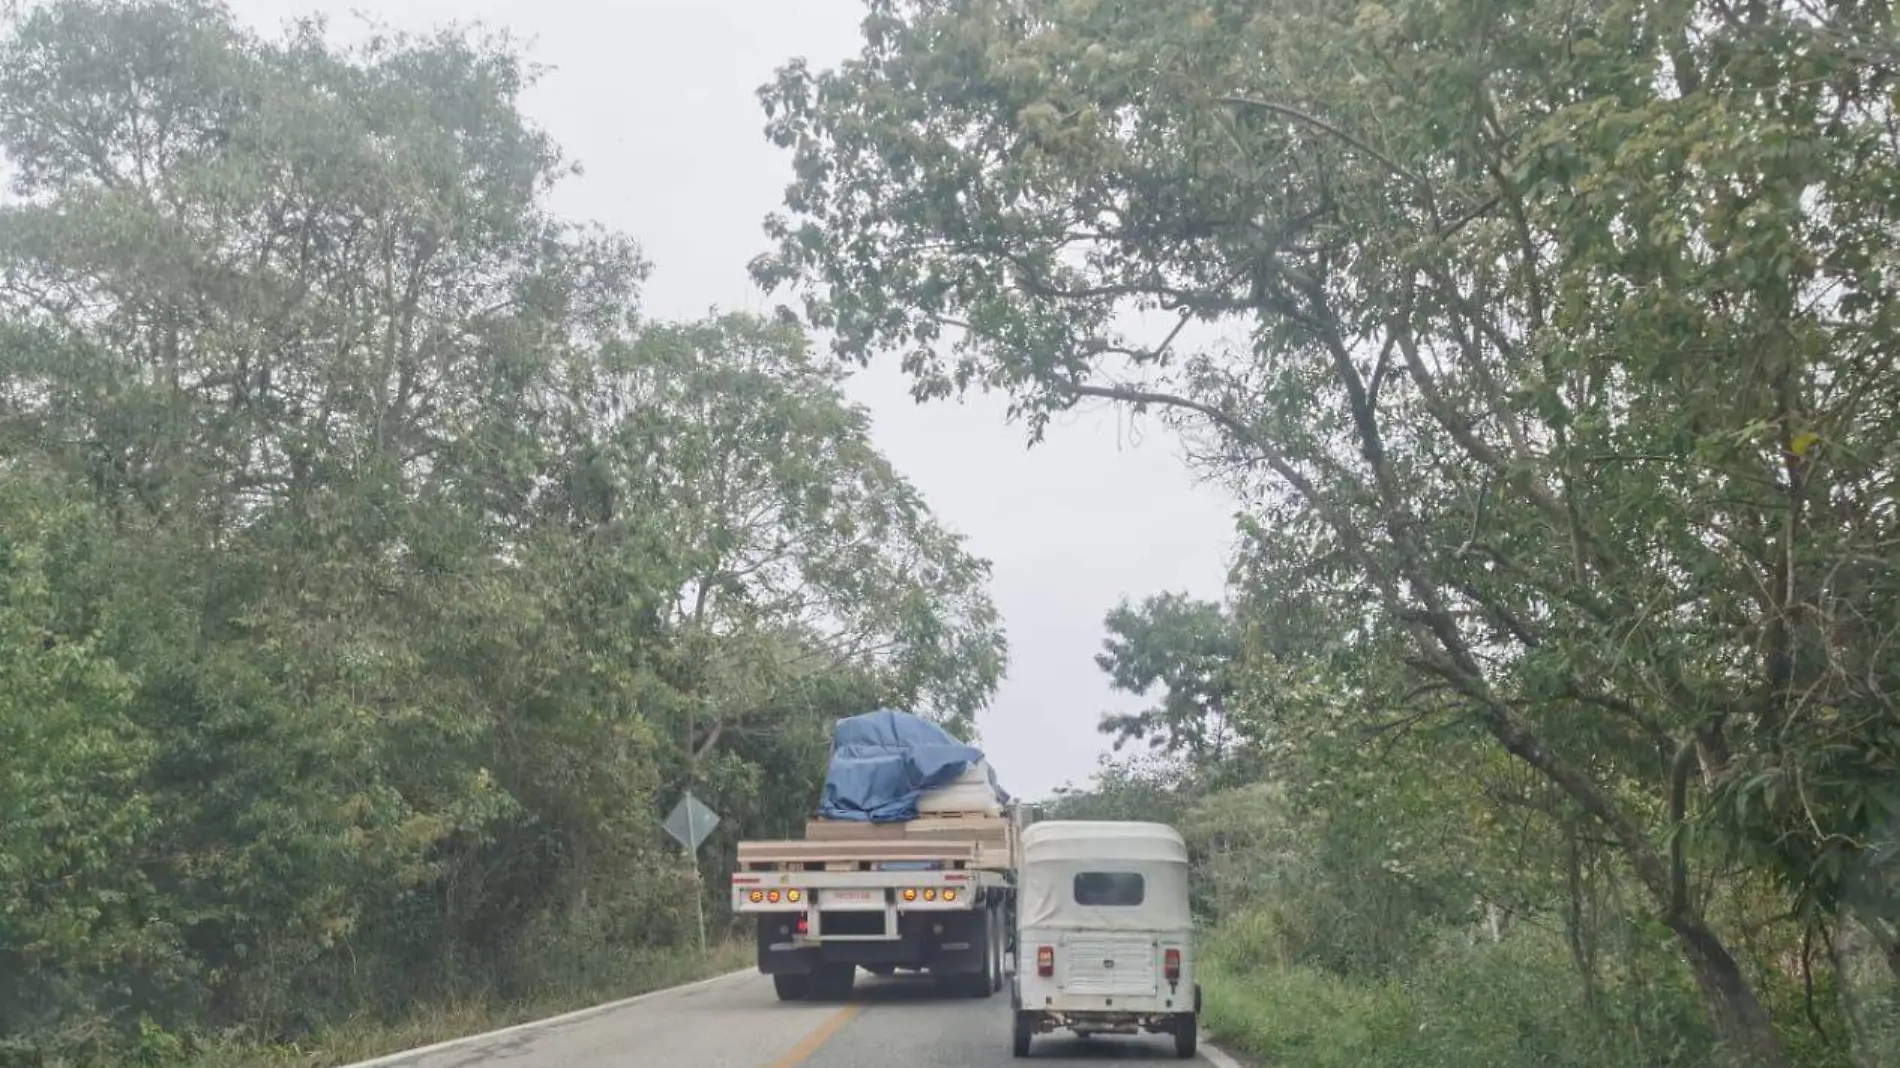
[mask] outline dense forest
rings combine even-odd
[[[1170,819],[1193,840],[1211,1026],[1235,1047],[1298,1068],[1848,1068],[1900,1060],[1900,503],[1900,116],[1900,43],[1888,8],[1849,0],[872,0],[860,56],[828,71],[791,61],[761,93],[766,128],[797,174],[753,273],[788,304],[775,315],[659,323],[639,311],[646,265],[633,238],[554,218],[546,194],[573,167],[518,108],[535,72],[508,39],[454,31],[337,46],[318,23],[260,38],[208,0],[49,0],[10,18],[0,57],[0,725],[0,1064],[169,1063],[227,1044],[300,1044],[445,1002],[622,991],[695,942],[692,871],[657,821],[688,786],[729,817],[706,854],[801,822],[835,716],[897,703],[968,731],[1005,669],[986,569],[878,453],[841,386],[851,363],[901,359],[922,402],[978,388],[1007,394],[1030,439],[1076,405],[1117,405],[1173,427],[1198,472],[1245,502],[1229,590],[1215,601],[1162,591],[1112,608],[1100,665],[1109,684],[1152,704],[1102,721],[1120,756],[1049,814]]]
[[[1900,1050],[1900,718],[1894,706],[1900,614],[1899,280],[1900,48],[1889,7],[1844,0],[1153,0],[889,0],[872,4],[860,56],[827,72],[793,62],[762,93],[773,139],[794,156],[798,175],[755,276],[786,293],[847,360],[900,354],[922,400],[976,388],[1006,392],[1034,436],[1053,413],[1115,403],[1177,427],[1199,470],[1240,492],[1246,509],[1229,595],[1216,604],[1163,595],[1113,611],[1103,665],[1116,687],[1164,695],[1147,715],[1110,717],[1107,732],[1153,750],[1156,763],[1119,765],[1068,811],[1166,813],[1195,829],[1224,981],[1214,985],[1215,1026],[1280,1065],[1816,1065],[1893,1063]]]
[[[517,107],[533,73],[506,39],[471,33],[380,37],[342,51],[314,24],[265,40],[200,0],[60,0],[15,18],[0,45],[0,141],[12,185],[0,221],[0,1064],[82,1064],[172,1060],[212,1041],[296,1041],[358,1016],[392,1017],[450,998],[526,999],[554,984],[602,996],[695,936],[691,866],[657,824],[688,785],[727,818],[705,857],[715,873],[732,831],[793,832],[819,787],[832,719],[893,703],[966,729],[1000,677],[1005,653],[986,571],[869,442],[868,416],[843,400],[840,370],[796,326],[733,315],[677,324],[644,319],[637,302],[647,266],[633,240],[551,218],[545,194],[571,167]],[[718,939],[725,884],[706,879]]]

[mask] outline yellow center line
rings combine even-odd
[[[855,1016],[864,1008],[864,1003],[849,1003],[829,1017],[782,1056],[769,1064],[766,1068],[798,1068],[813,1056]]]

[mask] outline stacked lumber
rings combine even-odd
[[[804,837],[807,841],[993,841],[998,844],[1006,844],[1010,821],[1005,816],[984,814],[935,814],[901,822],[876,823],[861,821],[816,818],[807,822]]]
[[[913,846],[931,845],[951,847],[966,843],[975,847],[978,853],[976,867],[1008,867],[1012,840],[1010,820],[1006,816],[977,813],[964,814],[934,814],[903,822],[877,823],[846,820],[814,819],[807,822],[804,837],[807,842],[883,844]]]

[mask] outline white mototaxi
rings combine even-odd
[[[1014,1056],[1027,1058],[1035,1035],[1065,1028],[1078,1034],[1172,1034],[1177,1057],[1188,1060],[1196,1054],[1201,993],[1194,978],[1193,929],[1189,901],[1189,856],[1183,836],[1166,824],[1129,821],[1051,821],[1032,824],[1021,833],[1018,865],[1018,962],[1011,988]]]

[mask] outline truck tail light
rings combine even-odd
[[[1037,972],[1040,977],[1049,977],[1053,975],[1054,969],[1054,952],[1053,947],[1044,945],[1037,949]]]
[[[753,903],[759,903],[763,901],[764,897],[763,891],[755,889],[749,892],[749,900]]]
[[[767,897],[768,902],[776,904],[781,900],[781,892],[775,889],[768,892]]]
[[[1179,949],[1170,947],[1164,953],[1164,970],[1165,978],[1171,983],[1179,980],[1181,968],[1181,954]]]

